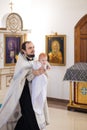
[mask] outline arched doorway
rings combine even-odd
[[[74,31],[75,38],[73,39],[75,39],[74,46],[74,61],[75,63],[82,62],[87,62],[87,14],[81,18],[78,22],[75,27],[75,31],[74,29],[75,33]]]

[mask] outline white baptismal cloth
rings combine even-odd
[[[36,117],[38,124],[38,125],[40,129],[40,130],[45,129],[46,125],[50,124],[49,123],[49,115],[47,101],[47,88],[48,80],[46,75],[45,74],[41,74],[41,75],[35,77],[32,81],[31,89],[31,93],[32,105],[35,112]],[[33,69],[37,70],[37,69],[41,67],[42,65],[39,61],[35,61],[34,63],[33,61]]]
[[[46,102],[47,92],[47,86],[48,82],[47,77],[45,74],[41,74],[41,75],[35,77],[32,81],[32,86],[31,95],[33,108],[36,113],[41,114],[42,114],[44,106],[45,100]],[[38,61],[37,61],[33,63],[33,69],[35,69],[35,70],[40,68],[41,67],[41,63]]]

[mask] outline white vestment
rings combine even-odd
[[[26,76],[30,71],[30,74],[31,74],[30,70],[31,72],[32,65],[32,61],[28,62],[30,61],[28,61],[24,58],[23,57],[21,54],[19,54],[17,63],[15,67],[15,70],[13,78],[10,84],[9,89],[7,93],[1,108],[0,111],[0,128],[5,124],[6,124],[9,119],[15,110],[19,102],[19,99],[21,95],[25,82]],[[32,75],[31,75],[30,76],[32,80]]]
[[[16,110],[17,105],[19,104],[19,100],[23,90],[26,78],[29,80],[27,81],[31,81],[34,77],[34,75],[32,73],[32,67],[33,61],[27,61],[25,57],[22,57],[24,56],[20,53],[18,57],[17,63],[16,63],[14,75],[9,87],[9,89],[7,93],[1,108],[0,111],[0,130],[2,126],[7,123],[12,116]],[[48,116],[48,107],[46,102],[45,104],[44,111],[45,115],[44,113],[47,123],[49,119]],[[39,122],[41,121],[39,120],[37,120],[38,125],[39,124],[40,124]]]

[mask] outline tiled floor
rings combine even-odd
[[[78,112],[72,111],[68,111],[65,106],[65,109],[64,107],[60,107],[56,105],[49,104],[49,109],[50,121],[50,125],[47,126],[47,130],[87,130],[87,113]]]
[[[68,111],[67,108],[67,104],[62,102],[63,103],[58,102],[54,102],[54,104],[52,101],[48,101],[49,111],[50,120],[50,124],[47,126],[46,130],[87,130],[87,113],[78,112],[74,111]],[[5,128],[1,129],[4,130],[8,130]]]

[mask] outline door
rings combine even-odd
[[[74,59],[75,63],[80,62],[87,62],[87,14],[81,18],[78,22],[75,27],[75,31],[74,29],[75,33],[74,31],[75,38],[73,39],[75,39],[74,46]]]

